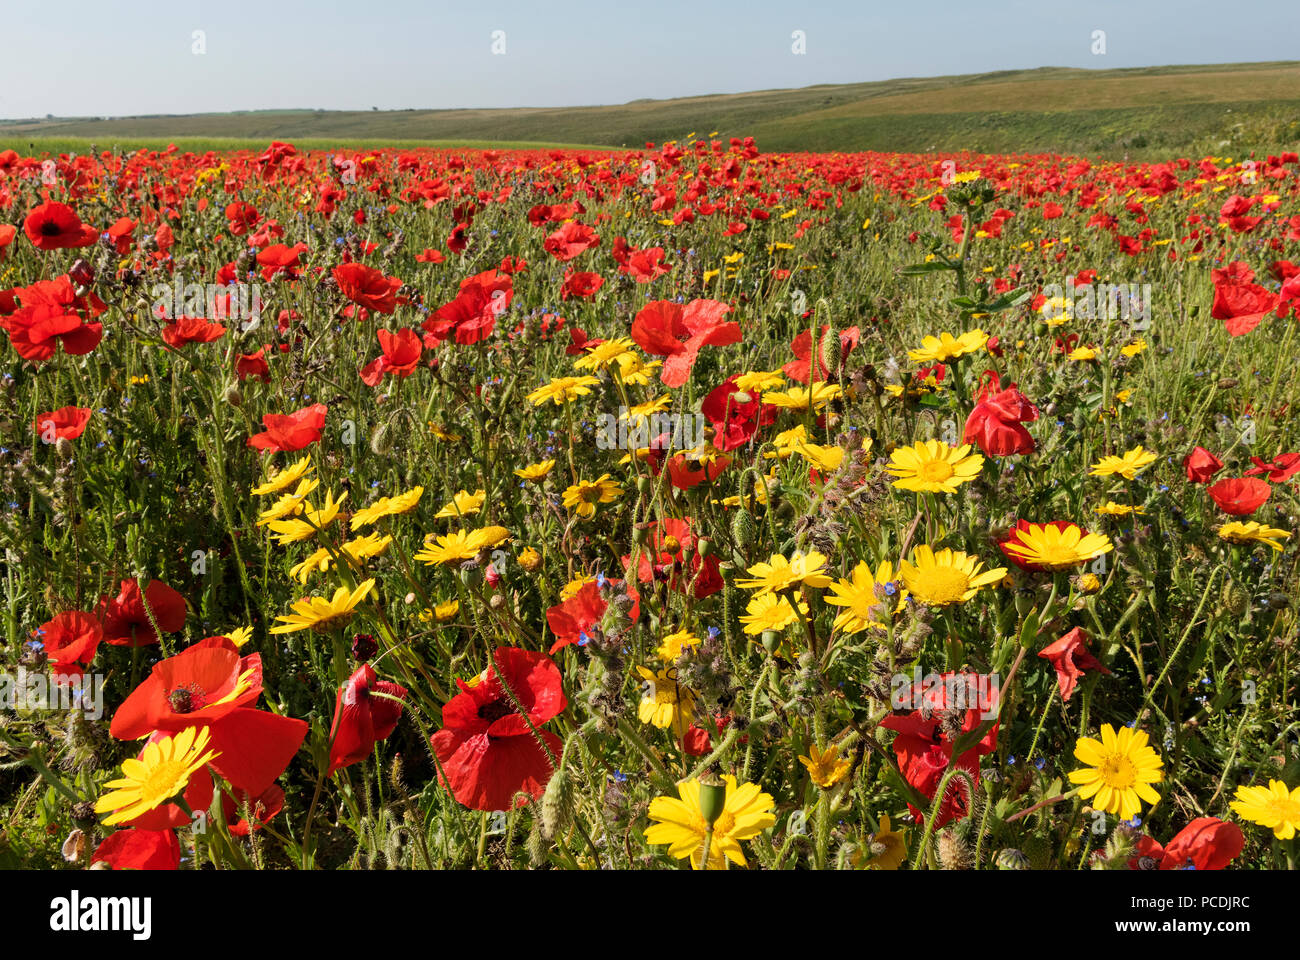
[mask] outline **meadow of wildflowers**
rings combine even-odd
[[[47,158],[0,151],[0,658],[0,866],[78,869],[1002,869],[1275,869],[1295,867],[1300,794],[1296,669],[1300,156],[1203,156],[1140,165],[1052,155],[767,154],[751,140],[696,134],[630,151],[382,150],[329,154],[275,141],[260,152],[107,151]]]

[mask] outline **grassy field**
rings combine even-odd
[[[43,150],[76,149],[79,144],[134,146],[186,137],[205,145],[186,149],[229,148],[226,138],[241,138],[260,144],[271,138],[290,139],[305,146],[345,146],[352,140],[370,146],[498,144],[638,146],[688,135],[754,136],[764,150],[969,150],[977,152],[1068,152],[1115,157],[1152,158],[1172,151],[1225,150],[1241,153],[1295,140],[1300,118],[1300,62],[1098,70],[1047,68],[934,78],[905,78],[876,82],[563,108],[361,111],[284,110],[174,116],[0,121],[0,149]]]

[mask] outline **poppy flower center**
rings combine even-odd
[[[503,700],[495,700],[484,704],[478,708],[477,715],[480,719],[490,724],[501,718],[514,713],[513,707]]]
[[[169,693],[167,698],[173,711],[179,714],[187,714],[202,709],[206,703],[206,698],[203,690],[196,684],[190,684],[186,686],[176,688]]]
[[[40,225],[40,232],[42,236],[51,237],[59,236],[62,232],[61,228],[57,222],[47,220]]]

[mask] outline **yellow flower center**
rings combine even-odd
[[[1106,757],[1099,769],[1102,778],[1106,785],[1114,789],[1130,789],[1136,782],[1136,768],[1130,759],[1123,755],[1113,754]]]
[[[1077,549],[1061,542],[1053,542],[1051,543],[1041,543],[1036,546],[1034,561],[1044,566],[1070,566],[1077,565],[1080,561],[1079,553]]]
[[[1290,797],[1283,798],[1273,795],[1265,807],[1270,813],[1279,818],[1281,823],[1300,823],[1300,802]]]
[[[141,800],[152,807],[156,807],[180,792],[180,785],[185,775],[185,765],[175,759],[163,761],[149,771],[140,785]]]
[[[582,489],[579,495],[581,501],[590,504],[594,504],[600,502],[601,493],[600,488],[596,486],[589,486]]]
[[[969,588],[969,577],[960,570],[948,567],[937,567],[923,572],[914,591],[929,603],[942,604],[960,602]]]
[[[954,473],[952,466],[945,460],[931,460],[920,463],[917,469],[917,476],[922,480],[929,482],[943,482],[952,477]]]

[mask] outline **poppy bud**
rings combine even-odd
[[[636,486],[639,493],[643,496],[647,496],[650,494],[652,487],[652,480],[648,477],[643,476],[638,478]]]
[[[370,446],[373,453],[381,456],[387,454],[392,448],[392,442],[388,430],[388,426],[386,423],[379,426],[375,431],[372,437]]]
[[[702,539],[697,541],[697,550],[700,557],[706,558],[716,553],[712,540]]]
[[[572,783],[565,767],[562,763],[552,776],[543,795],[541,805],[541,833],[544,838],[551,839],[568,828],[572,820],[574,807]]]
[[[1019,850],[1012,848],[1004,848],[997,853],[995,860],[999,870],[1024,870],[1029,869],[1029,861],[1025,854]]]
[[[700,783],[699,802],[701,814],[707,825],[711,828],[721,816],[725,809],[726,799],[726,784],[716,779],[710,780],[702,778]]]
[[[738,511],[732,523],[732,531],[733,537],[742,550],[749,551],[754,545],[757,539],[757,526],[751,514],[742,509]]]

